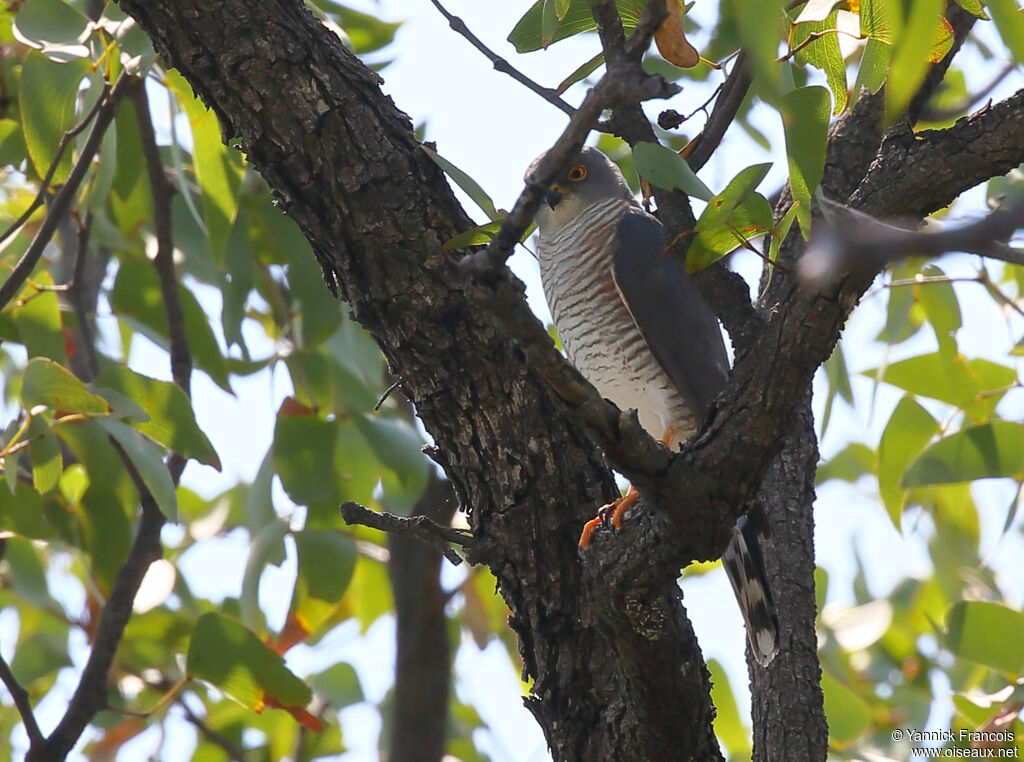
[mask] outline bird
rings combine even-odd
[[[600,393],[623,410],[636,410],[642,428],[673,450],[696,431],[715,397],[724,389],[730,370],[719,322],[678,258],[666,255],[666,234],[661,221],[640,207],[617,165],[598,149],[586,146],[547,190],[535,218],[538,230],[537,254],[544,293],[567,358]],[[768,665],[779,650],[778,619],[764,567],[761,540],[767,534],[767,520],[757,502],[737,522],[722,560],[742,613],[752,654],[763,667]],[[586,551],[593,530],[610,516],[614,528],[620,528],[623,515],[639,496],[632,484],[623,497],[599,510],[598,516],[584,526],[579,545]],[[546,153],[532,162],[525,176],[529,183]]]

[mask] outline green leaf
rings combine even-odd
[[[932,53],[937,21],[943,9],[943,0],[916,0],[910,6],[909,16],[896,44],[885,92],[887,119],[891,122],[903,112],[920,86],[927,72]]]
[[[978,18],[985,20],[989,20],[989,16],[985,11],[983,6],[981,0],[956,0],[956,3],[962,8]]]
[[[1015,0],[985,0],[988,10],[1004,42],[1018,62],[1024,61],[1024,18],[1019,5]],[[973,13],[976,12],[970,8],[965,8]]]
[[[209,440],[197,424],[189,398],[177,384],[147,377],[122,366],[111,365],[100,373],[95,382],[97,386],[108,387],[126,396],[139,405],[149,418],[145,421],[134,422],[133,426],[151,439],[184,457],[191,458],[220,470],[221,464],[218,456]]]
[[[120,63],[131,75],[144,77],[152,67],[155,60],[155,52],[149,38],[134,19],[123,12],[116,4],[108,3],[104,9],[103,13],[97,24],[115,39],[120,53]]]
[[[742,42],[742,46],[750,58],[751,69],[754,74],[754,87],[757,94],[774,104],[783,87],[782,78],[782,65],[777,61],[779,36],[783,33],[786,17],[783,9],[786,4],[783,0],[761,0],[761,2],[746,2],[742,0],[732,0],[729,5],[734,14]]]
[[[259,633],[265,633],[266,627],[263,612],[259,603],[259,585],[262,574],[268,564],[279,566],[286,558],[284,538],[288,531],[288,523],[275,516],[271,521],[263,525],[258,532],[253,532],[249,554],[244,572],[239,600],[241,617],[246,626]]]
[[[544,48],[543,24],[544,0],[537,0],[518,22],[508,37],[508,41],[513,44],[519,53],[526,53]],[[593,19],[589,0],[571,0],[568,8],[562,16],[555,15],[559,21],[557,29],[548,44],[585,32],[595,29],[596,25]],[[643,10],[644,0],[616,0],[616,7],[627,31],[635,26]]]
[[[50,290],[36,291],[30,288],[30,297],[14,307],[12,316],[22,342],[25,346],[30,357],[44,357],[65,365],[67,360],[62,318],[57,292]],[[43,287],[55,285],[49,271],[41,271],[34,276],[35,284]]]
[[[326,623],[337,608],[352,579],[356,558],[355,544],[352,538],[339,532],[327,530],[303,530],[294,534],[298,558],[298,570],[289,611],[289,620],[293,619],[307,635],[315,633]]]
[[[942,439],[927,448],[910,466],[903,478],[902,486],[910,487],[971,481],[987,478],[1007,477],[1019,480],[1024,479],[1024,429],[1021,424],[1004,421],[995,422],[967,428]]]
[[[336,421],[324,421],[313,415],[288,415],[278,412],[273,442],[274,464],[284,489],[295,502],[303,505],[318,501],[335,500],[337,496],[336,476],[334,464],[339,425]]]
[[[831,355],[824,365],[828,386],[827,394],[824,411],[822,416],[821,433],[820,438],[824,438],[831,418],[832,409],[837,394],[852,407],[854,401],[852,389],[849,379],[849,374],[841,344],[837,344]]]
[[[491,198],[477,182],[470,176],[452,163],[442,157],[425,144],[421,144],[420,148],[449,176],[492,221],[499,220],[503,217],[497,210]]]
[[[224,145],[217,116],[205,107],[193,93],[191,87],[175,69],[169,69],[166,73],[166,83],[184,110],[192,130],[194,172],[202,193],[203,216],[211,251],[216,262],[222,261],[228,237],[238,209],[238,202],[243,170],[240,154]]]
[[[952,283],[945,281],[922,282],[913,287],[916,296],[922,304],[925,312],[937,335],[951,335],[962,327],[962,319],[958,300]],[[922,276],[929,278],[942,278],[946,274],[934,264],[928,264],[921,271]]]
[[[1019,676],[1024,669],[1024,651],[1019,647],[1024,640],[1024,613],[994,602],[962,601],[952,605],[946,615],[947,631],[944,639],[946,646],[961,658],[988,666],[1012,678]]]
[[[714,196],[713,192],[700,180],[686,162],[676,151],[657,143],[641,142],[634,146],[632,154],[637,172],[657,187],[682,190],[690,196],[709,202]]]
[[[359,12],[332,1],[321,3],[338,17],[338,22],[348,37],[354,52],[360,55],[378,50],[388,45],[392,42],[401,22],[388,22],[382,21],[375,15]]]
[[[599,53],[578,67],[571,73],[562,80],[556,88],[557,94],[563,94],[572,85],[584,79],[605,63],[604,53]]]
[[[773,227],[772,214],[770,205],[764,197],[756,193],[730,212],[729,219],[723,225],[702,231],[695,237],[687,254],[686,265],[688,272],[695,272],[708,266],[726,254],[740,247],[744,242],[771,231]]]
[[[726,672],[716,659],[708,659],[707,666],[711,676],[712,692],[712,701],[717,710],[714,721],[714,733],[721,741],[731,758],[746,758],[751,757],[750,732],[741,719],[736,698],[731,688]]]
[[[108,404],[104,399],[90,392],[83,383],[62,366],[46,358],[33,358],[27,365],[23,376],[21,394],[22,403],[28,411],[38,405],[44,405],[50,409],[65,412],[104,415],[110,411]]]
[[[352,665],[344,662],[338,662],[320,673],[309,677],[309,681],[313,691],[324,698],[331,707],[336,709],[363,701],[364,696],[358,676]]]
[[[321,268],[306,247],[287,250],[288,265],[287,276],[292,296],[298,301],[302,345],[308,347],[315,346],[323,342],[335,332],[341,321],[341,306],[328,290],[324,282]]]
[[[158,276],[150,263],[136,260],[122,260],[110,295],[111,307],[115,313],[133,319],[146,335],[160,346],[166,348],[169,344],[167,321]],[[226,362],[204,311],[191,291],[179,285],[178,292],[185,318],[185,329],[192,355],[197,367],[207,373],[216,384],[226,391],[231,392]]]
[[[353,576],[343,601],[343,612],[356,618],[361,623],[361,630],[364,634],[369,626],[382,615],[393,611],[394,603],[392,590],[385,566],[377,560],[361,555],[357,559]]]
[[[871,721],[870,709],[858,695],[830,675],[826,673],[822,675],[821,684],[824,696],[824,706],[826,715],[829,719],[829,727],[830,745],[842,749],[852,745],[870,727]]]
[[[547,48],[551,43],[557,31],[560,18],[556,15],[555,0],[543,0],[541,26],[542,47]],[[562,18],[566,15],[563,13]]]
[[[20,122],[12,119],[0,119],[0,166],[6,166],[10,165],[17,166],[25,156],[27,150],[22,129]]]
[[[696,225],[696,231],[701,232],[726,224],[738,206],[752,197],[755,189],[763,179],[772,166],[770,162],[750,166],[742,170],[729,182],[724,190],[709,200],[707,205]],[[768,226],[772,226],[772,219],[769,211]]]
[[[381,477],[383,493],[380,500],[388,510],[405,515],[409,515],[421,495],[426,484],[429,465],[421,450],[423,443],[419,434],[411,424],[397,418],[385,418],[374,414],[354,417],[354,424],[367,441],[381,463],[390,473],[382,473]]]
[[[174,484],[160,452],[153,442],[123,422],[107,418],[96,420],[121,446],[135,467],[165,517],[174,522],[177,517],[177,502]]]
[[[951,375],[940,352],[917,356],[894,363],[883,369],[867,370],[865,374],[914,394],[938,400],[953,405],[971,413],[979,418],[987,418],[1008,389],[1015,384],[1016,375],[1013,369],[982,358],[961,359],[963,373]]]
[[[33,472],[33,485],[37,492],[44,495],[59,484],[63,465],[60,443],[52,432],[47,422],[41,417],[37,416],[32,420],[28,432],[31,441],[30,450]]]
[[[33,0],[20,8],[11,30],[15,39],[41,52],[49,58],[60,63],[89,56],[89,48],[84,44],[91,32],[88,19],[62,0]]]
[[[878,464],[877,469],[880,492],[887,512],[896,529],[900,529],[900,520],[904,505],[905,492],[900,485],[907,466],[939,430],[938,422],[912,397],[904,397],[894,410],[881,436],[878,449]]]
[[[815,481],[817,486],[831,479],[837,479],[854,484],[863,476],[874,474],[876,456],[874,451],[865,444],[857,442],[850,442],[843,449],[817,469]]]
[[[560,21],[564,20],[569,10],[571,4],[570,0],[554,0],[556,18]]]
[[[120,100],[115,116],[117,142],[116,163],[112,185],[113,193],[110,201],[120,231],[129,239],[137,235],[141,224],[152,222],[153,212],[151,192],[143,158],[142,140],[134,104],[129,98]]]
[[[828,123],[830,114],[828,89],[817,86],[809,86],[791,90],[783,95],[780,111],[782,116],[789,169],[790,185],[794,200],[799,205],[797,214],[802,234],[806,240],[810,235],[811,213],[811,199],[822,178],[825,162]]]
[[[312,697],[309,687],[286,667],[283,658],[267,647],[255,634],[240,623],[217,613],[209,612],[199,618],[192,633],[187,654],[187,670],[190,677],[206,681],[251,710],[259,712],[272,703],[287,709],[303,709]]]
[[[40,494],[31,487],[20,481],[16,481],[12,489],[0,488],[0,530],[9,531],[28,539],[51,540],[55,535],[55,528],[46,518],[43,513],[43,502]],[[5,468],[11,468],[11,459],[5,462]]]
[[[25,57],[19,84],[19,101],[26,148],[39,179],[45,176],[56,155],[63,134],[76,124],[76,102],[80,83],[88,73],[88,61],[80,59],[64,64],[55,63],[33,50]],[[52,178],[52,185],[63,183],[69,175],[72,165],[72,146],[67,146]]]
[[[867,88],[871,94],[875,94],[884,84],[892,54],[892,45],[875,38],[868,38],[862,55],[854,90],[855,96],[862,88]]]
[[[482,225],[475,226],[449,239],[443,246],[444,251],[456,250],[468,247],[487,244],[496,236],[504,220],[504,214],[501,219],[493,220]],[[527,231],[526,238],[531,231]]]
[[[815,33],[828,32],[800,49],[796,56],[796,61],[802,65],[811,65],[825,72],[828,85],[834,98],[833,114],[839,114],[846,108],[847,99],[846,66],[839,45],[837,29],[838,10],[834,10],[821,20],[808,20],[804,23],[800,23],[800,19],[812,4],[808,3],[792,29],[789,48],[796,49]]]

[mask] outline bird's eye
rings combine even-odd
[[[582,165],[575,165],[569,170],[568,177],[571,181],[581,181],[587,176],[587,169]]]

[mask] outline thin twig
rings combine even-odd
[[[183,710],[187,719],[205,738],[221,748],[230,757],[233,762],[243,762],[245,758],[245,750],[235,745],[233,741],[223,734],[209,727],[204,720],[194,713],[185,701],[183,697],[179,697],[177,703]]]
[[[77,742],[85,728],[98,711],[107,706],[108,678],[111,666],[132,610],[132,605],[146,571],[153,562],[163,556],[160,535],[165,519],[152,495],[128,455],[116,440],[111,438],[111,443],[121,458],[140,496],[142,514],[137,533],[127,557],[117,572],[112,589],[100,616],[92,641],[92,649],[75,691],[61,720],[49,737],[31,745],[26,762],[40,762],[64,758]]]
[[[153,204],[153,218],[157,250],[153,263],[158,275],[163,305],[168,325],[170,363],[173,381],[189,396],[193,362],[186,331],[185,320],[173,258],[172,201],[174,188],[167,176],[155,137],[148,97],[144,80],[139,80],[129,93],[134,105]],[[176,485],[179,481],[188,459],[173,451],[168,459],[168,468]]]
[[[43,741],[43,736],[35,718],[29,698],[28,691],[18,682],[6,661],[0,655],[0,679],[7,688],[22,719],[30,744],[34,745]]]
[[[21,228],[44,202],[50,184],[66,149],[94,118],[104,104],[110,92],[111,85],[105,84],[99,97],[90,109],[77,124],[64,133],[58,145],[57,151],[49,166],[46,174],[41,181],[38,192],[30,205],[0,236],[0,245]]]
[[[452,14],[437,0],[430,1],[447,20],[451,29],[465,38],[492,63],[494,69],[508,75],[571,117],[575,114],[576,110],[561,98],[555,89],[542,86],[522,73],[503,58],[492,51],[478,38],[470,31],[462,19]]]
[[[385,512],[377,512],[351,501],[345,501],[340,507],[342,518],[349,524],[359,524],[383,531],[408,535],[418,538],[438,550],[454,565],[462,564],[462,557],[447,543],[455,543],[465,547],[473,545],[474,538],[471,533],[442,525],[425,516],[404,517]]]
[[[105,132],[113,119],[117,103],[132,78],[123,71],[113,88],[105,96],[101,96],[102,105],[97,112],[96,118],[79,158],[64,184],[56,194],[39,229],[25,253],[14,267],[10,275],[0,288],[0,310],[19,292],[31,273],[57,228],[60,218],[69,206],[92,163],[93,158],[99,148]]]

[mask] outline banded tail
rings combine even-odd
[[[760,505],[756,504],[736,522],[731,541],[722,557],[722,561],[734,591],[745,625],[751,651],[762,667],[767,666],[779,651],[779,631],[777,614],[765,571],[760,539],[767,533],[767,520]]]

